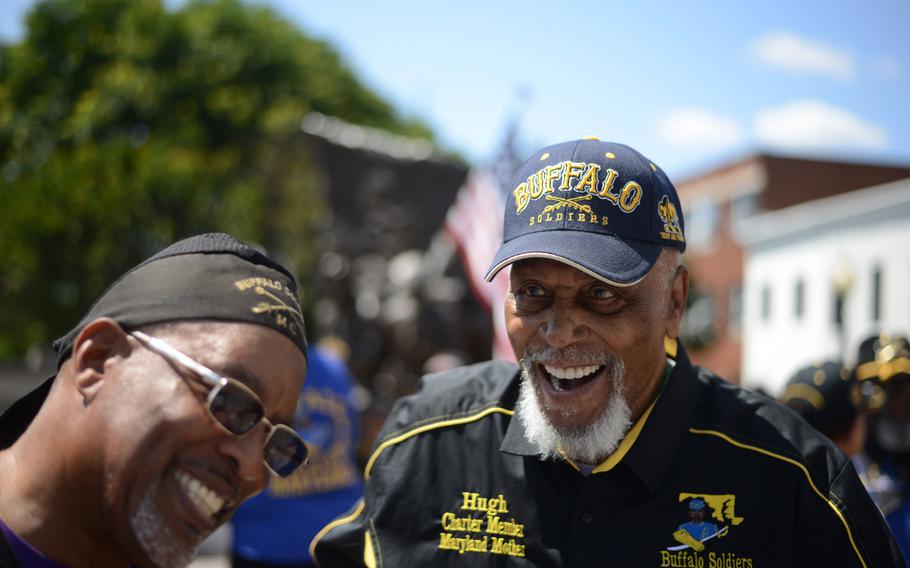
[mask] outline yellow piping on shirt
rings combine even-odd
[[[329,523],[319,531],[311,541],[309,548],[310,557],[315,559],[315,548],[317,541],[334,528],[343,524],[351,522],[359,516],[364,509],[365,505],[364,499],[361,498],[352,513],[344,517],[339,518]]]
[[[863,568],[868,568],[858,549],[849,526],[843,515],[834,503],[820,492],[814,483],[808,471],[804,465],[793,459],[761,448],[736,441],[725,434],[720,432],[706,429],[689,428],[689,432],[694,434],[709,435],[718,437],[730,444],[740,448],[752,451],[786,462],[799,468],[804,474],[811,488],[834,512],[845,528],[848,538]]]
[[[371,456],[365,468],[364,479],[368,479],[373,465],[382,451],[409,438],[425,432],[441,428],[460,425],[476,421],[492,413],[501,413],[512,416],[515,411],[497,407],[488,407],[474,414],[454,419],[442,420],[417,427],[387,440],[378,446]],[[321,529],[312,540],[309,547],[311,557],[315,559],[315,544],[330,531],[338,526],[352,522],[363,512],[365,505],[362,498],[353,512],[346,516],[333,521]],[[369,540],[369,534],[365,537]]]
[[[387,440],[378,446],[371,456],[366,465],[364,475],[364,479],[369,479],[371,468],[382,451],[391,446],[399,443],[409,438],[425,432],[441,428],[460,425],[476,421],[492,413],[501,413],[512,416],[514,411],[498,407],[491,407],[483,410],[479,413],[458,418],[427,424],[411,430]]]

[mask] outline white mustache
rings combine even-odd
[[[579,365],[603,365],[616,360],[616,355],[609,355],[593,347],[576,346],[574,345],[564,348],[558,348],[550,346],[537,350],[533,350],[529,349],[525,351],[522,361],[527,363],[550,362],[556,362],[567,360]]]

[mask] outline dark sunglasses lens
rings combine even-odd
[[[276,428],[272,433],[265,447],[265,461],[276,474],[282,477],[286,477],[290,475],[306,462],[308,454],[308,449],[300,437],[288,429],[282,428]]]
[[[233,434],[240,435],[247,433],[257,425],[265,414],[260,402],[249,395],[245,390],[232,384],[228,383],[216,394],[211,403],[211,412],[218,421]]]

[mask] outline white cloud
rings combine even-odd
[[[736,145],[742,142],[744,138],[741,127],[736,121],[700,108],[681,108],[670,112],[657,122],[657,133],[663,141],[671,145],[683,148],[719,149]]]
[[[881,57],[872,62],[872,71],[878,76],[890,80],[896,80],[902,78],[905,72],[904,67],[900,61],[891,57]]]
[[[851,55],[836,48],[809,40],[788,32],[776,32],[757,39],[752,46],[754,56],[761,62],[769,66],[792,73],[803,74],[822,75],[845,81],[852,79],[855,73],[855,61]]]
[[[888,139],[884,128],[864,120],[846,110],[815,100],[795,100],[778,107],[762,109],[756,116],[754,123],[755,134],[761,142],[773,146],[795,149],[822,149],[849,148],[880,149],[886,147]]]

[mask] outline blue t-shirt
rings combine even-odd
[[[357,413],[351,404],[351,392],[354,382],[343,361],[323,349],[311,346],[308,350],[308,373],[301,394],[294,426],[310,447],[309,463],[287,478],[272,478],[266,490],[243,504],[232,518],[234,553],[247,559],[273,563],[297,564],[311,562],[308,547],[315,534],[331,520],[347,511],[363,495],[362,476],[355,457],[359,428]]]

